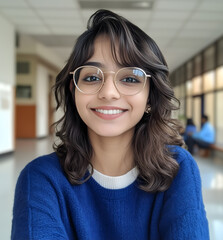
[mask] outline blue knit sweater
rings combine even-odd
[[[65,176],[55,153],[38,158],[27,165],[21,173],[17,183],[15,195],[12,230],[11,240],[26,240],[30,239],[41,240],[70,240],[74,239],[83,240],[178,240],[209,240],[208,224],[202,198],[200,174],[197,165],[189,153],[177,146],[176,151],[176,159],[180,166],[179,172],[168,190],[164,192],[150,193],[140,190],[137,186],[137,181],[124,188],[116,190],[107,189],[98,184],[92,177],[85,183],[77,186],[71,185]]]

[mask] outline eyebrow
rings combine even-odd
[[[89,65],[101,68],[105,68],[105,65],[99,62],[85,62],[87,63],[83,64],[84,66],[87,65],[88,66]]]

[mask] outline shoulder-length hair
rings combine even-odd
[[[133,66],[142,68],[146,73],[151,75],[150,82],[150,90],[148,100],[148,104],[151,108],[149,113],[145,113],[140,121],[136,124],[132,144],[134,155],[135,164],[138,168],[139,172],[139,184],[140,188],[148,192],[165,191],[170,185],[178,170],[179,166],[175,159],[171,150],[171,145],[183,145],[183,141],[178,132],[179,127],[177,122],[171,118],[171,112],[179,108],[179,102],[175,97],[168,78],[169,72],[166,62],[159,48],[153,39],[136,26],[124,18],[108,10],[99,10],[90,17],[87,25],[87,29],[77,40],[71,55],[66,65],[58,75],[56,79],[56,83],[54,87],[57,104],[57,109],[63,106],[64,113],[63,117],[56,123],[56,134],[61,140],[60,144],[54,144],[54,148],[60,160],[62,166],[67,177],[71,184],[80,184],[88,180],[93,172],[93,168],[91,164],[91,159],[93,151],[88,135],[87,127],[80,117],[75,104],[75,94],[73,82],[70,73],[83,64],[94,54],[94,39],[100,35],[105,35],[110,38],[112,55],[117,64],[123,66]],[[91,173],[86,175],[89,165],[92,167]]]

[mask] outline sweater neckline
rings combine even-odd
[[[98,194],[102,198],[112,200],[117,200],[125,198],[129,196],[132,192],[136,191],[137,188],[138,190],[137,175],[135,180],[132,179],[134,178],[131,178],[131,181],[128,181],[128,186],[126,183],[125,188],[123,184],[122,188],[112,188],[114,189],[108,188],[107,189],[101,181],[97,182],[98,180],[96,181],[93,176],[87,181],[89,185],[90,184],[92,191]],[[137,169],[132,170],[134,169],[130,170],[131,173],[127,172],[127,178],[129,178],[129,175],[134,173],[134,172],[138,171]],[[109,179],[113,181],[115,177],[109,177],[111,178]],[[126,174],[121,176],[122,177],[126,178]],[[106,179],[108,176],[104,175]]]
[[[103,174],[95,169],[94,169],[92,177],[99,185],[106,189],[109,189],[116,190],[125,188],[132,184],[137,178],[138,176],[138,171],[137,167],[135,167],[125,174],[120,176],[110,176]]]

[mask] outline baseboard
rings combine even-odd
[[[0,153],[0,161],[4,161],[5,159],[11,155],[13,155],[15,151],[7,151],[9,152]]]

